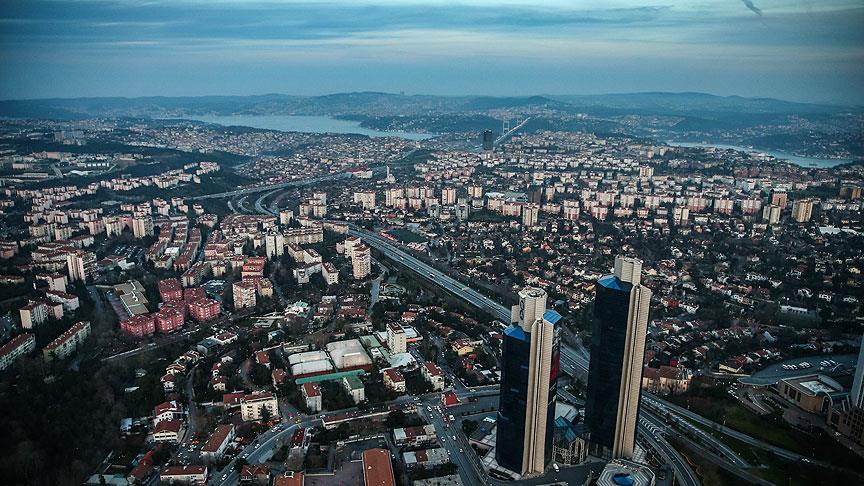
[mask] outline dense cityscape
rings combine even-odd
[[[584,132],[534,131],[476,132],[470,149],[443,141],[230,128],[199,122],[97,119],[69,122],[9,119],[2,124],[4,186],[2,235],[3,325],[3,419],[11,445],[0,465],[12,482],[39,484],[487,484],[609,484],[623,473],[635,484],[813,484],[824,479],[860,481],[857,460],[864,451],[861,366],[862,200],[864,165],[803,167],[760,152],[670,145],[632,137]]]

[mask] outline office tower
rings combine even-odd
[[[781,210],[781,206],[774,204],[764,206],[763,211],[763,220],[767,222],[769,225],[773,225],[778,224],[780,220]]]
[[[502,343],[502,371],[496,445],[496,461],[501,466],[523,475],[541,474],[551,459],[557,380],[559,365],[559,340],[555,324],[561,317],[556,311],[546,311],[547,294],[543,289],[528,287],[519,292],[520,303],[512,309],[511,326],[506,329]]]
[[[482,135],[482,147],[484,151],[492,151],[494,148],[494,139],[495,141],[494,133],[490,130],[485,130]]]
[[[593,330],[586,405],[586,423],[588,430],[589,451],[599,457],[632,459],[637,425],[645,343],[651,295],[651,291],[640,284],[642,261],[630,257],[618,256],[615,261],[614,274],[602,277],[597,281],[594,308]]]
[[[793,213],[792,215],[794,220],[799,223],[809,222],[812,218],[813,204],[813,199],[802,199],[793,202]]]
[[[862,336],[862,341],[858,357],[852,388],[850,391],[850,400],[853,407],[864,408],[864,336]]]

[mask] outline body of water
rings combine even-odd
[[[731,149],[748,153],[765,154],[770,155],[778,159],[785,160],[802,167],[809,167],[828,168],[853,161],[853,159],[835,159],[817,158],[800,156],[786,152],[777,150],[761,150],[747,147],[732,145],[704,143],[682,142],[677,142],[669,141],[668,144],[672,146],[691,147],[715,147],[721,149]]]
[[[424,133],[382,131],[361,127],[359,121],[337,119],[324,116],[286,115],[203,115],[199,116],[185,116],[181,118],[226,126],[242,126],[262,129],[297,132],[318,133],[358,134],[373,137],[398,137],[413,140],[422,140],[434,137],[435,135]]]

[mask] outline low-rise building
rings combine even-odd
[[[434,363],[430,362],[425,362],[421,368],[421,372],[426,381],[430,383],[434,391],[438,391],[443,390],[445,383],[443,370]]]
[[[436,430],[434,425],[428,424],[426,425],[393,429],[393,436],[394,442],[397,446],[414,445],[427,443],[431,443],[437,440],[436,435]]]
[[[386,449],[377,448],[364,451],[362,457],[364,481],[364,486],[395,486],[395,478],[391,461],[390,452]]]
[[[235,436],[235,427],[231,424],[222,424],[217,427],[202,447],[201,452],[202,459],[209,461],[220,461],[226,449]]]
[[[305,400],[307,409],[309,413],[317,413],[321,411],[323,406],[322,403],[322,396],[320,387],[317,383],[307,382],[302,384],[301,389],[302,394]]]
[[[71,355],[90,334],[91,330],[91,326],[90,321],[82,321],[77,323],[43,348],[43,356],[45,360],[49,362],[55,359],[65,359]]]
[[[158,423],[155,428],[153,434],[153,438],[155,442],[160,442],[177,443],[181,440],[184,430],[183,422],[179,420],[166,420]]]
[[[279,418],[278,400],[274,394],[269,392],[259,392],[246,395],[240,400],[241,416],[244,421],[256,421],[261,420],[267,416],[271,419]]]
[[[396,392],[403,393],[406,391],[406,385],[404,376],[398,369],[390,368],[383,371],[383,378],[385,386],[389,389]]]
[[[162,484],[202,485],[206,484],[208,473],[207,467],[203,465],[190,465],[188,466],[168,466],[163,468],[160,473],[160,480]]]
[[[16,359],[35,350],[36,344],[35,335],[30,333],[26,333],[17,336],[5,344],[0,349],[0,371],[4,370],[10,366]]]

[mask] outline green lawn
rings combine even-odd
[[[406,229],[402,228],[395,228],[397,229],[388,230],[387,233],[395,238],[402,243],[423,243],[429,241],[423,236]]]
[[[746,409],[727,395],[713,392],[703,395],[674,397],[673,401],[682,406],[687,407],[692,411],[721,424],[725,421],[726,426],[768,443],[808,457],[812,457],[842,467],[857,469],[863,459],[822,431],[812,434],[795,429],[776,415],[760,416]],[[728,441],[728,437],[722,436],[723,440],[739,453],[744,451]]]

